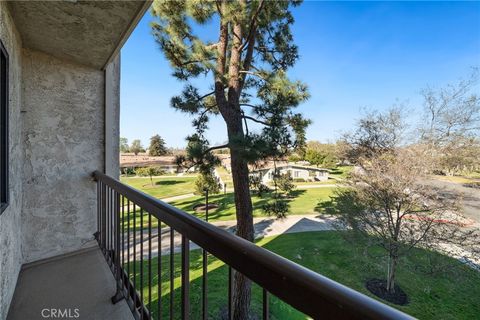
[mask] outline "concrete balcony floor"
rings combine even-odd
[[[70,311],[70,318],[94,320],[132,320],[133,316],[124,299],[114,305],[110,299],[115,293],[115,284],[113,275],[106,262],[99,248],[92,248],[74,254],[35,264],[23,268],[19,277],[7,319],[12,320],[30,320],[50,318],[60,318],[57,312],[57,317],[53,317],[52,309]],[[76,308],[79,316],[75,317]],[[69,318],[68,314],[62,318]]]

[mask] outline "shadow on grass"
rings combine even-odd
[[[181,180],[160,180],[155,182],[155,185],[165,186],[169,185],[184,184],[188,182],[189,181]]]
[[[313,210],[321,214],[335,215],[339,215],[346,212],[351,212],[358,211],[363,209],[355,200],[355,193],[348,189],[342,188],[337,190],[331,195],[329,200],[319,201]]]

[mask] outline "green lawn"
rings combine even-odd
[[[408,258],[402,259],[398,272],[397,282],[409,296],[409,303],[404,306],[393,306],[420,319],[476,319],[480,313],[480,273],[465,266],[459,266],[445,273],[430,275],[420,271],[427,268],[426,261],[430,258],[434,258],[443,263],[456,263],[453,259],[423,250],[418,249]],[[287,234],[260,240],[258,244],[265,248],[368,295],[372,296],[364,287],[365,280],[372,278],[382,278],[386,274],[384,260],[380,257],[373,258],[364,255],[359,242],[353,245],[345,240],[339,232],[325,231]],[[208,288],[209,318],[219,320],[227,302],[227,267],[221,262],[210,256],[208,263]],[[201,268],[202,258],[200,250],[191,251],[190,292],[191,319],[200,319],[201,305],[202,273]],[[271,296],[270,303],[271,319],[307,319],[307,317],[276,298]],[[169,256],[163,256],[161,266],[161,300],[164,318],[168,317],[169,289]],[[180,291],[180,254],[174,256],[175,266],[174,294],[175,298],[175,318],[179,317],[180,307],[179,303]],[[154,276],[152,280],[152,303],[150,308],[157,319],[158,277]],[[254,285],[252,310],[260,316],[261,290]],[[148,264],[144,262],[144,299],[148,304]],[[140,265],[136,265],[136,283],[140,286],[139,275]],[[152,261],[153,275],[157,269],[158,261],[156,257]],[[383,251],[377,248],[369,253],[380,256]]]
[[[330,177],[333,178],[345,179],[349,173],[353,170],[353,166],[337,166],[337,167],[330,169]]]
[[[334,188],[330,188],[325,188],[303,189],[294,190],[292,198],[289,200],[290,204],[290,214],[316,214],[315,208],[320,200],[328,200],[333,191]],[[218,220],[231,220],[235,219],[235,206],[233,193],[228,193],[225,195],[222,194],[210,196],[209,202],[218,204],[219,208],[209,214],[209,218],[213,221]],[[192,214],[199,216],[200,218],[204,218],[203,214],[196,214],[192,209],[194,205],[204,203],[204,197],[197,196],[190,198],[171,202],[172,205]],[[260,217],[265,215],[262,209],[262,207],[270,198],[269,194],[262,198],[254,195],[252,198],[254,208],[253,217]]]
[[[295,215],[312,214],[318,213],[318,206],[319,201],[324,201],[329,200],[334,188],[324,187],[325,188],[302,189],[293,191],[293,197],[289,200],[290,204],[290,210],[289,214]],[[222,194],[209,196],[209,202],[219,204],[218,209],[209,212],[209,221],[222,221],[235,220],[235,210],[234,197],[233,193],[227,193],[226,195]],[[196,196],[176,201],[169,203],[180,209],[196,216],[205,220],[205,214],[194,212],[193,207],[198,204],[203,204],[205,200],[203,196]],[[252,200],[254,208],[253,217],[260,217],[265,216],[262,206],[271,198],[267,195],[262,198],[253,195]],[[138,229],[141,225],[140,214],[138,210],[135,214],[135,224]],[[146,229],[148,225],[148,219],[145,213],[143,220],[143,225]],[[133,219],[134,217],[133,212],[130,216],[130,226],[134,226]],[[153,228],[157,226],[157,221],[153,219],[152,224]],[[126,218],[125,225],[129,222]]]
[[[195,176],[175,177],[165,177],[159,176],[153,178],[153,186],[149,177],[121,177],[120,181],[132,187],[142,191],[156,198],[163,198],[185,194],[192,193],[194,189]]]

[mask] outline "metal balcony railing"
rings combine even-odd
[[[399,311],[273,253],[241,238],[231,234],[163,202],[123,184],[104,174],[97,171],[93,174],[97,184],[98,209],[96,238],[115,276],[117,284],[117,293],[111,300],[115,302],[125,298],[136,319],[159,319],[166,315],[170,319],[208,318],[208,257],[214,257],[229,266],[225,278],[225,287],[228,291],[225,297],[225,318],[233,319],[233,274],[239,272],[261,287],[261,313],[264,320],[270,317],[269,307],[271,294],[294,308],[315,319],[413,319]],[[201,251],[201,301],[195,301],[195,307],[200,309],[201,317],[191,316],[190,294],[191,290],[190,272],[191,264],[190,257],[191,243],[196,244]],[[175,283],[176,267],[180,261],[180,283]],[[162,240],[167,237],[168,250],[162,256]],[[179,285],[180,294],[174,294]],[[165,280],[168,284],[165,292],[164,284]],[[153,296],[152,292],[156,293],[156,302]],[[166,273],[164,267],[169,269]]]

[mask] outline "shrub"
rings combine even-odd
[[[156,176],[163,175],[167,172],[165,170],[160,167],[140,167],[142,168],[137,168],[135,171],[136,175],[145,177],[150,176]]]
[[[261,182],[261,177],[257,175],[250,175],[249,180],[250,189],[254,190],[257,194],[260,198],[261,197],[266,193],[270,192],[270,188]]]
[[[126,176],[130,175],[134,175],[135,174],[135,170],[131,167],[126,167],[121,170],[121,174],[128,175]]]
[[[259,193],[257,193],[259,197],[261,197],[265,194],[271,192],[271,190],[268,186],[264,184],[260,184],[257,191]]]
[[[286,174],[276,173],[274,175],[274,181],[276,185],[280,190],[284,192],[288,195],[290,195],[291,191],[296,187],[291,176],[289,172],[285,173]]]
[[[210,194],[216,194],[220,192],[221,186],[218,180],[214,175],[213,173],[200,173],[197,177],[195,183],[195,194],[204,195],[205,193],[206,188]]]
[[[266,214],[270,216],[274,216],[277,218],[285,218],[289,210],[290,205],[289,204],[286,200],[282,200],[277,198],[277,199],[272,200],[263,205],[263,209]]]

